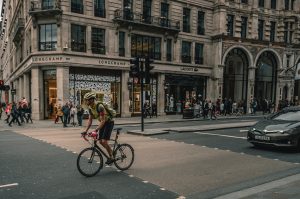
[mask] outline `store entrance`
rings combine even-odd
[[[47,119],[54,119],[55,117],[55,108],[57,101],[57,89],[56,74],[56,70],[46,70],[48,71],[44,71],[44,118]]]

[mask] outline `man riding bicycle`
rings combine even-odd
[[[101,145],[106,149],[108,153],[110,158],[106,161],[106,164],[111,164],[115,161],[114,160],[111,147],[109,146],[108,142],[110,139],[111,135],[114,125],[113,117],[110,115],[104,106],[101,102],[96,101],[96,94],[92,92],[91,92],[84,94],[84,99],[89,109],[89,116],[86,129],[83,133],[86,134],[90,128],[92,124],[93,119],[98,119],[99,123],[95,131],[99,133],[98,140],[99,140]]]

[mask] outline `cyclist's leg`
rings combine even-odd
[[[108,123],[107,121],[101,130],[100,129],[99,137],[100,143],[107,151],[111,159],[112,158],[113,158],[112,150],[108,143],[108,142],[110,139],[112,131],[114,126],[114,122],[108,121]]]

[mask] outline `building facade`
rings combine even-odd
[[[294,78],[296,69],[295,65],[300,62],[300,0],[259,1],[255,0],[198,0],[194,1],[178,0],[36,0],[29,1],[12,0],[3,0],[0,50],[2,79],[12,90],[3,92],[2,101],[13,101],[25,97],[32,103],[32,114],[34,119],[44,119],[53,117],[53,108],[55,104],[63,104],[69,100],[76,104],[81,104],[83,95],[90,90],[95,91],[99,99],[111,104],[122,118],[141,113],[141,102],[147,100],[156,108],[159,115],[181,112],[183,101],[201,98],[215,100],[219,98],[230,98],[236,101],[244,100],[249,105],[251,98],[257,98],[259,102],[265,98],[277,103],[282,99],[298,99],[300,88]],[[150,83],[145,86],[145,98],[141,99],[141,88],[139,79],[130,76],[130,58],[147,56],[154,60]]]

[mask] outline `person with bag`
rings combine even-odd
[[[106,160],[106,164],[110,165],[111,164],[115,161],[113,157],[112,150],[108,143],[110,139],[111,135],[114,125],[114,121],[113,119],[115,115],[115,112],[110,108],[105,103],[96,101],[96,94],[93,92],[89,92],[84,95],[84,99],[88,107],[89,115],[87,126],[83,134],[86,134],[90,128],[92,124],[93,119],[98,119],[99,123],[95,130],[98,134],[98,141],[99,139],[101,145],[106,149],[108,153],[110,158]]]
[[[78,125],[81,126],[82,126],[82,122],[83,118],[84,110],[81,105],[78,105],[77,108],[77,117]]]
[[[70,108],[68,102],[62,107],[63,117],[64,117],[63,122],[63,127],[67,127],[68,119],[70,116]]]

